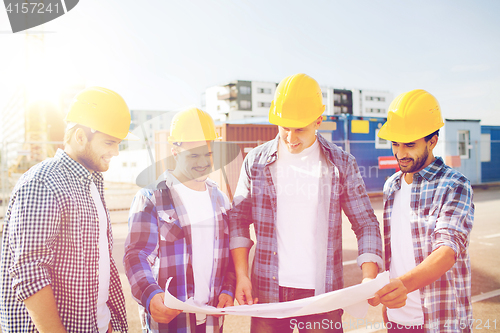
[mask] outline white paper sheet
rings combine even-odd
[[[183,303],[168,292],[168,288],[171,278],[166,283],[164,303],[167,307],[184,311],[190,313],[200,313],[210,315],[216,315],[225,314],[269,318],[285,318],[315,314],[327,312],[342,308],[354,317],[361,318],[367,315],[368,305],[367,299],[371,298],[380,289],[384,286],[389,283],[389,272],[378,274],[377,278],[364,284],[360,284],[339,290],[303,299],[293,301],[278,303],[243,305],[218,309],[212,306],[196,304],[192,298]]]

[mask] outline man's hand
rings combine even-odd
[[[155,321],[158,323],[168,323],[174,319],[178,315],[183,311],[168,308],[164,304],[164,293],[158,293],[151,299],[149,307],[150,312],[153,319]]]
[[[376,292],[374,297],[368,300],[369,304],[373,306],[377,306],[381,303],[388,308],[399,308],[405,306],[408,292],[408,290],[400,279],[391,279],[389,284],[388,284],[378,291]]]
[[[223,308],[231,306],[234,306],[234,299],[230,295],[223,293],[222,292],[219,296],[219,301],[217,307],[218,308]]]
[[[246,304],[251,305],[258,302],[258,298],[254,299],[252,297],[252,287],[250,279],[246,276],[240,276],[242,277],[238,277],[236,286],[235,297],[239,304],[242,305]]]

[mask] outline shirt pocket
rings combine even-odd
[[[160,242],[164,241],[168,243],[172,243],[180,239],[184,238],[184,234],[183,230],[180,226],[180,222],[175,211],[176,210],[171,210],[167,211],[160,210],[158,213],[158,223]]]

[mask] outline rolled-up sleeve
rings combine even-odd
[[[254,242],[250,239],[250,234],[249,227],[252,222],[252,204],[251,181],[249,163],[250,153],[245,159],[243,164],[234,197],[232,208],[229,212],[230,240],[230,250],[237,248],[244,247],[251,248]]]
[[[464,182],[455,182],[448,190],[446,195],[443,200],[443,205],[440,210],[436,222],[436,226],[432,236],[432,251],[442,246],[447,246],[453,249],[457,256],[467,250],[469,236],[473,223],[474,216],[473,193],[469,181]]]
[[[149,312],[149,304],[153,296],[164,291],[158,284],[153,274],[152,267],[153,258],[157,256],[158,246],[158,225],[156,209],[149,197],[150,192],[146,189],[142,189],[134,198],[131,207],[129,217],[129,233],[126,239],[125,244],[124,265],[127,277],[131,286],[131,291],[134,298],[139,303]]]
[[[9,223],[8,234],[3,237],[9,237],[9,248],[12,258],[12,265],[8,268],[12,279],[12,287],[19,301],[23,301],[51,283],[50,271],[54,258],[54,242],[61,219],[61,213],[53,194],[40,181],[32,180],[20,187],[12,204],[12,209]]]
[[[365,262],[375,262],[381,271],[383,269],[382,250],[382,242],[379,223],[377,219],[366,191],[366,188],[355,159],[350,155],[347,161],[345,171],[345,175],[341,197],[342,207],[351,224],[353,230],[357,238],[358,246],[358,257],[357,262],[360,267]]]

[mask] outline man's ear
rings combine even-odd
[[[437,144],[439,138],[438,135],[435,135],[429,140],[430,146],[431,151],[433,149],[434,149]]]
[[[174,147],[172,147],[171,150],[172,156],[173,154],[174,160],[177,156],[178,152],[176,148]]]
[[[74,135],[75,142],[80,146],[85,146],[87,142],[87,137],[83,129],[81,128],[77,128],[74,133],[73,135]]]
[[[316,119],[315,124],[315,129],[318,129],[320,126],[323,120],[323,116],[320,116]]]

